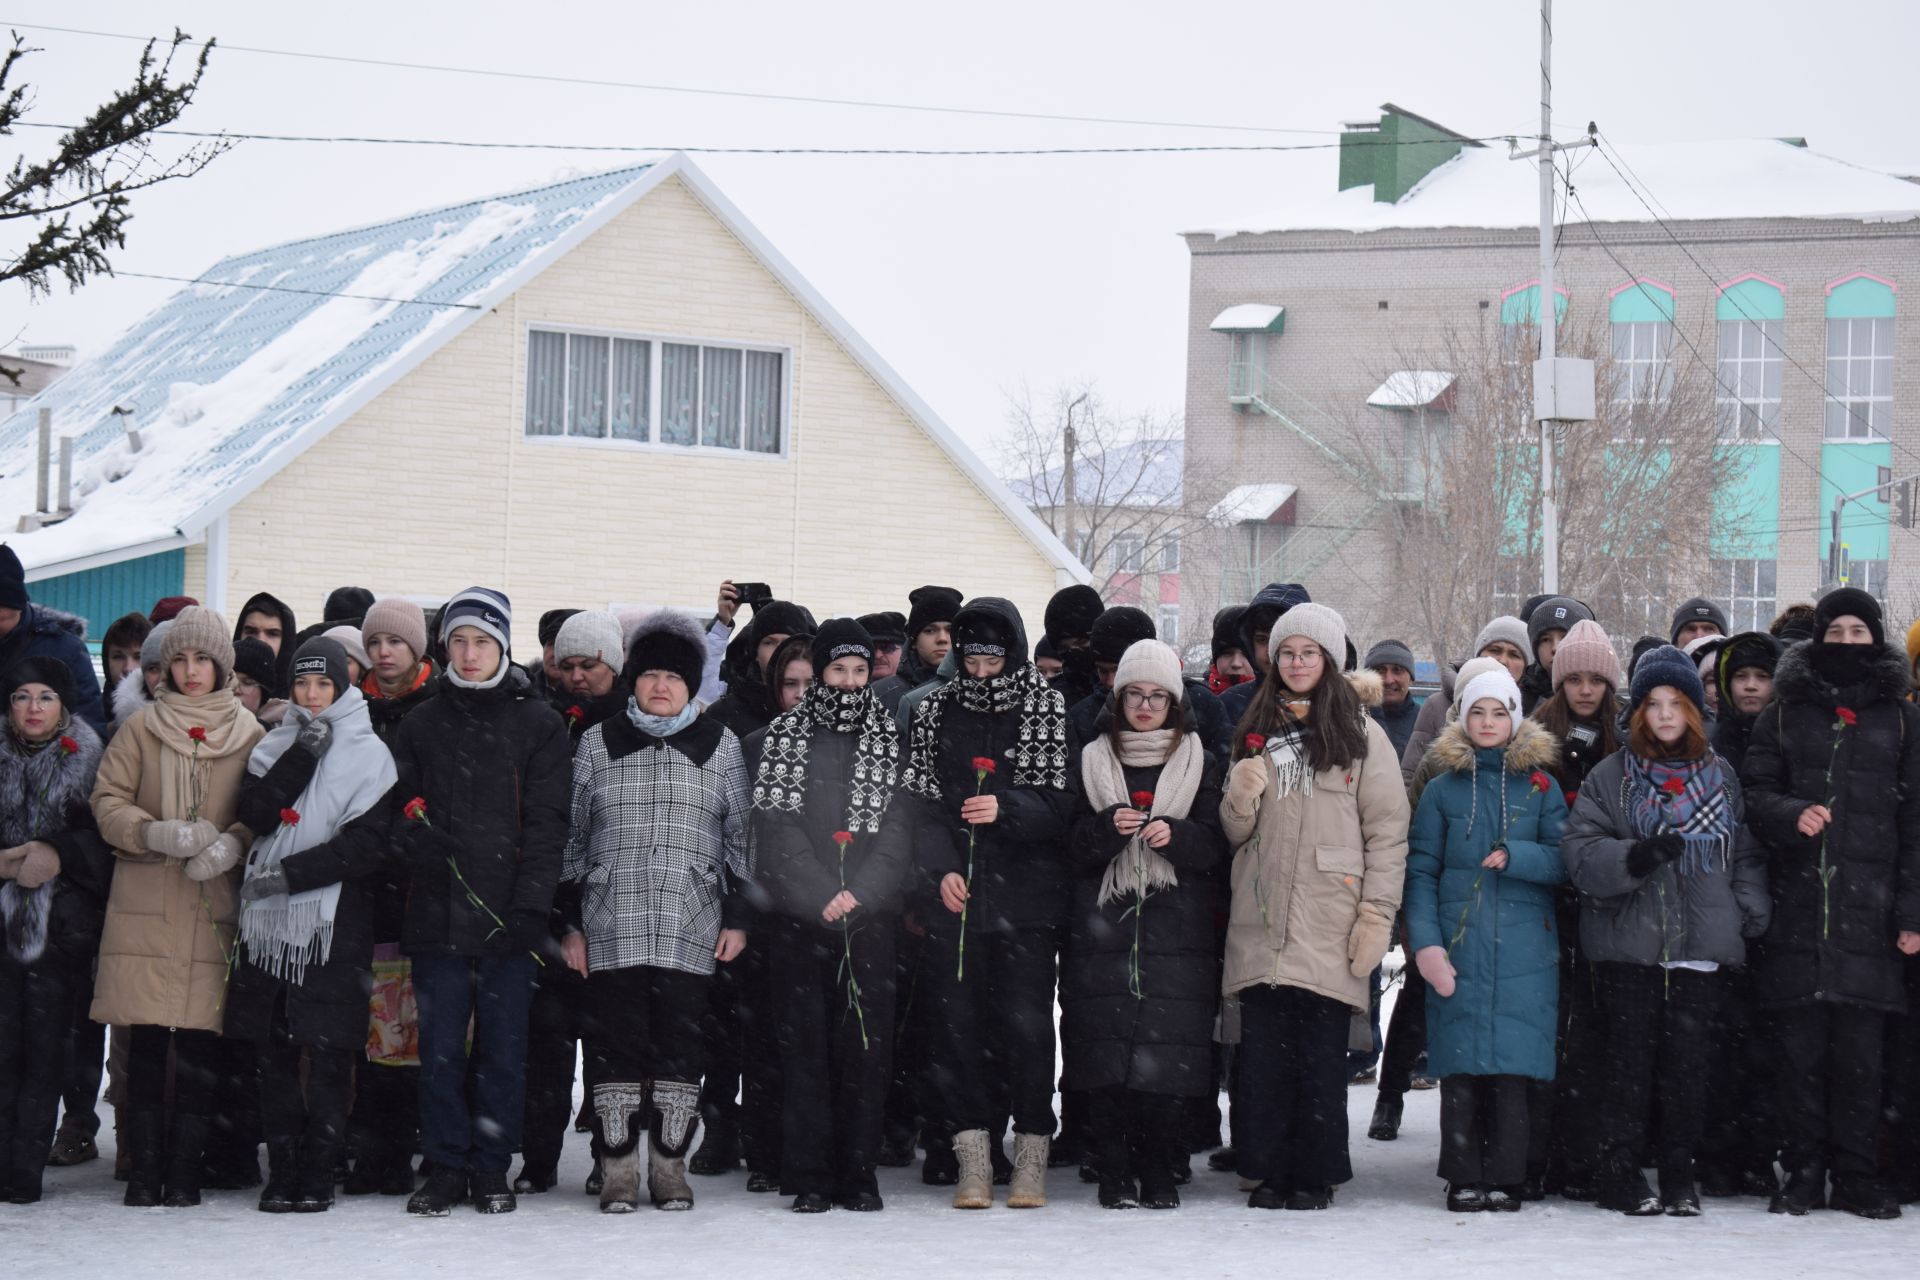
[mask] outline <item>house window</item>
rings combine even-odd
[[[1113,571],[1117,573],[1124,572],[1138,573],[1144,570],[1144,540],[1137,532],[1117,533],[1112,541]]]
[[[1402,415],[1400,450],[1400,493],[1411,500],[1422,501],[1440,496],[1438,492],[1445,483],[1444,465],[1450,449],[1451,427],[1450,415],[1440,410],[1423,409]]]
[[[1176,533],[1168,533],[1162,537],[1159,554],[1159,571],[1163,573],[1174,573],[1180,570],[1181,543],[1180,536]]]
[[[1177,648],[1179,644],[1180,606],[1171,604],[1164,604],[1159,607],[1157,623],[1157,638],[1168,645]]]
[[[566,437],[778,454],[783,444],[784,352],[758,349],[537,329],[529,331],[525,432],[528,437]]]
[[[1243,400],[1265,393],[1268,333],[1264,331],[1240,331],[1232,333],[1228,377],[1228,393],[1231,400]]]
[[[1827,318],[1826,403],[1826,438],[1831,439],[1889,439],[1892,425],[1893,317]]]
[[[1863,591],[1884,603],[1888,584],[1888,561],[1884,559],[1850,559],[1847,565],[1847,574],[1843,584]]]
[[[1775,437],[1781,408],[1783,322],[1775,320],[1720,320],[1719,325],[1718,385],[1715,398],[1721,436],[1732,439],[1763,439]]]
[[[1769,559],[1717,559],[1710,562],[1711,585],[1708,595],[1727,600],[1729,621],[1733,633],[1766,630],[1777,611],[1776,560]]]
[[[1614,367],[1613,398],[1625,426],[1638,435],[1644,419],[1649,419],[1670,390],[1670,352],[1673,326],[1667,321],[1616,321],[1611,324],[1611,342]]]

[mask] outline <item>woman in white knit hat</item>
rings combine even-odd
[[[1203,748],[1174,649],[1150,638],[1129,645],[1118,664],[1112,692],[1080,760],[1082,802],[1067,853],[1075,876],[1060,979],[1066,1087],[1090,1093],[1102,1206],[1177,1208],[1180,1123],[1187,1101],[1213,1091],[1212,1042],[1217,996],[1215,905],[1226,842],[1219,826],[1224,763]]]
[[[1388,950],[1405,871],[1409,809],[1397,761],[1385,731],[1365,713],[1364,699],[1378,697],[1378,678],[1368,671],[1344,678],[1338,666],[1348,649],[1344,620],[1326,606],[1302,603],[1275,622],[1268,641],[1275,679],[1263,682],[1240,724],[1221,819],[1234,855],[1224,991],[1240,1000],[1240,1074],[1235,1107],[1236,1150],[1241,1177],[1258,1183],[1248,1202],[1256,1208],[1323,1209],[1331,1206],[1333,1186],[1351,1180],[1346,1114],[1347,1060],[1351,1024],[1368,1013],[1370,975]]]

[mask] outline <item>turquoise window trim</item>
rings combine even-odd
[[[1896,314],[1896,288],[1892,283],[1865,273],[1858,273],[1828,285],[1825,314],[1829,319],[1850,318],[1893,318]]]
[[[1539,282],[1535,280],[1507,292],[1502,296],[1500,318],[1503,325],[1537,323],[1539,314]],[[1567,290],[1562,286],[1555,285],[1555,309],[1557,322],[1565,323],[1569,302]]]
[[[1754,273],[1738,278],[1722,286],[1716,302],[1716,319],[1740,321],[1785,320],[1784,289],[1775,282]]]
[[[1674,295],[1671,288],[1658,281],[1644,279],[1628,282],[1613,291],[1609,308],[1609,320],[1613,323],[1672,323],[1675,317]]]
[[[1736,475],[1717,497],[1710,556],[1717,559],[1778,559],[1780,539],[1779,531],[1781,451],[1775,443],[1729,445]]]
[[[1877,468],[1893,466],[1892,443],[1883,441],[1873,442],[1826,443],[1821,450],[1821,481],[1817,506],[1823,526],[1818,541],[1823,554],[1829,549],[1830,536],[1825,527],[1836,497],[1871,487],[1878,481]],[[1848,503],[1843,514],[1841,535],[1852,559],[1886,559],[1889,555],[1889,527],[1888,506],[1870,495]]]

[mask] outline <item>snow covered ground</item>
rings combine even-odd
[[[1893,1275],[1920,1244],[1920,1213],[1886,1224],[1823,1211],[1800,1220],[1769,1216],[1760,1200],[1710,1200],[1699,1220],[1631,1220],[1584,1205],[1550,1201],[1511,1215],[1449,1215],[1433,1170],[1437,1146],[1438,1092],[1410,1094],[1402,1138],[1387,1145],[1363,1137],[1374,1094],[1370,1087],[1349,1091],[1356,1177],[1324,1214],[1250,1210],[1233,1177],[1206,1171],[1202,1157],[1178,1212],[1104,1211],[1070,1169],[1053,1171],[1048,1210],[961,1212],[949,1208],[950,1189],[921,1186],[917,1169],[880,1171],[885,1213],[794,1216],[782,1197],[746,1193],[743,1176],[692,1179],[700,1202],[692,1213],[603,1216],[579,1190],[589,1165],[585,1136],[571,1136],[559,1191],[523,1198],[517,1214],[487,1219],[465,1209],[444,1220],[410,1220],[396,1197],[343,1198],[324,1216],[267,1216],[255,1211],[256,1192],[211,1193],[200,1210],[125,1210],[107,1160],[49,1173],[46,1200],[31,1208],[0,1205],[0,1253],[6,1275],[42,1277],[83,1272],[136,1278],[377,1275],[387,1280],[423,1275],[500,1276],[587,1275],[602,1260],[663,1276],[954,1276],[1064,1280],[1066,1276],[1353,1277],[1492,1276],[1725,1277]]]

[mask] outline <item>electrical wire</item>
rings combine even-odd
[[[199,286],[281,292],[331,298],[341,298],[404,305],[415,305],[476,310],[483,310],[479,304],[418,298],[402,298],[308,289],[286,286],[220,280],[203,277],[186,277],[115,269],[109,272],[110,276],[171,282]]]

